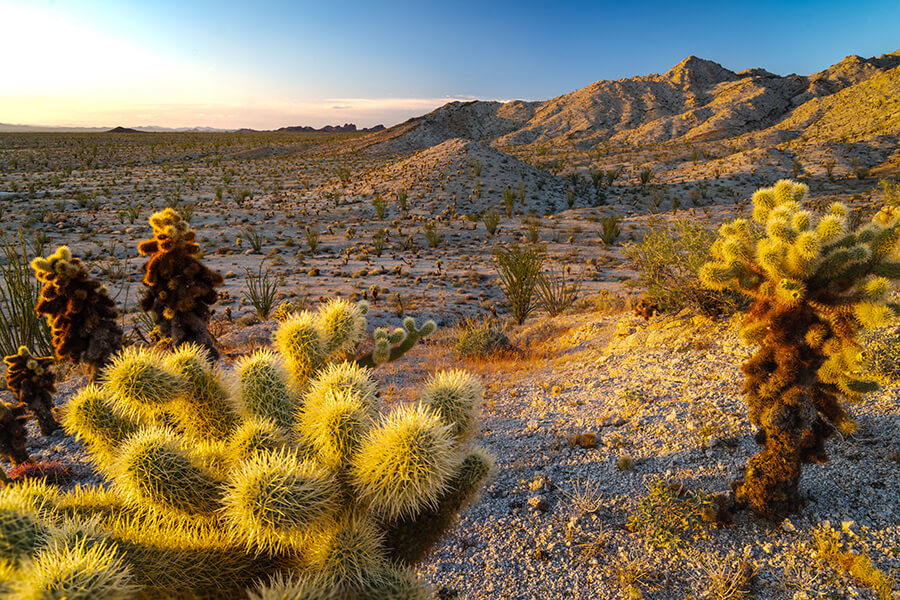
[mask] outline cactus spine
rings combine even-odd
[[[780,519],[801,507],[798,485],[803,463],[826,461],[825,441],[836,428],[849,433],[855,429],[843,402],[857,400],[878,386],[860,375],[864,352],[856,337],[860,329],[883,325],[900,312],[900,307],[887,301],[890,280],[900,279],[897,251],[900,246],[900,226],[896,209],[886,209],[856,231],[848,231],[846,206],[836,202],[820,217],[803,208],[807,186],[783,179],[771,188],[758,190],[753,197],[753,218],[765,231],[760,237],[744,218],[723,225],[712,249],[714,260],[703,267],[699,275],[704,284],[713,289],[734,289],[754,299],[739,333],[746,343],[758,345],[758,350],[743,366],[750,421],[760,429],[756,439],[764,448],[749,461],[743,479],[734,483],[736,498],[767,518]]]
[[[409,570],[453,523],[457,512],[474,497],[490,471],[491,460],[471,445],[480,388],[476,381],[457,371],[433,379],[421,402],[385,409],[370,371],[354,361],[340,362],[338,357],[356,355],[362,337],[364,308],[334,301],[318,312],[288,318],[275,336],[278,352],[259,351],[237,362],[230,373],[215,370],[203,349],[185,344],[166,357],[150,350],[128,349],[106,369],[101,385],[85,387],[63,408],[63,427],[83,439],[112,485],[59,495],[39,490],[0,490],[0,506],[7,495],[31,507],[53,543],[68,544],[62,525],[71,520],[101,533],[109,555],[126,565],[140,596],[238,597],[263,577],[270,583],[256,589],[260,597],[347,600],[425,599],[430,592]],[[402,332],[429,333],[412,323]],[[393,342],[411,348],[413,343],[398,337]],[[417,538],[409,532],[415,527],[426,533]],[[15,565],[15,577],[25,568]]]

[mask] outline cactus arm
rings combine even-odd
[[[406,332],[402,340],[389,347],[389,352],[384,346],[385,342],[389,343],[398,337],[397,330],[376,340],[376,347],[370,352],[356,359],[355,361],[360,367],[373,368],[379,365],[399,359],[415,346],[419,340],[431,334],[437,327],[433,320],[426,321],[420,328],[416,327],[415,320],[411,317],[407,317],[403,323]]]

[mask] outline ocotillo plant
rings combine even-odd
[[[217,299],[216,288],[224,282],[222,276],[202,264],[199,259],[200,247],[195,241],[196,234],[175,210],[169,208],[151,215],[150,220],[155,237],[139,243],[138,250],[142,256],[148,256],[149,260],[143,265],[143,282],[148,287],[140,303],[141,309],[153,316],[161,336],[171,338],[174,346],[194,342],[208,349],[214,359],[219,357],[215,341],[208,331],[210,307]]]
[[[14,394],[19,402],[25,403],[37,419],[42,434],[49,435],[60,427],[52,413],[52,396],[55,392],[55,378],[54,361],[52,357],[33,357],[25,346],[18,348],[17,354],[8,356],[4,358],[7,368],[6,378],[7,386]]]
[[[57,358],[86,363],[91,376],[108,364],[112,356],[121,349],[123,332],[116,320],[117,312],[106,288],[90,276],[87,270],[78,258],[73,257],[68,247],[62,245],[48,258],[35,258],[31,264],[37,278],[43,285],[35,309],[38,314],[45,316],[50,326],[53,346]]]
[[[247,587],[263,581],[254,593],[263,598],[329,598],[335,600],[426,600],[430,593],[411,570],[477,493],[491,469],[491,458],[472,443],[482,392],[479,382],[462,371],[439,374],[428,381],[418,401],[388,410],[381,404],[371,371],[353,360],[366,333],[365,306],[334,300],[315,314],[302,311],[285,320],[275,336],[276,351],[260,350],[240,360],[228,376],[214,369],[207,351],[195,344],[182,345],[175,354],[131,348],[119,355],[104,373],[103,384],[86,386],[65,406],[63,426],[85,442],[109,485],[63,493],[35,482],[0,491],[0,551],[6,539],[18,542],[3,554],[10,566],[0,573],[0,583],[17,597],[106,597],[114,580],[141,597],[243,598]],[[31,569],[48,552],[79,558],[63,565],[45,561],[47,577],[32,577]],[[392,357],[391,347],[376,346],[374,365]],[[413,322],[402,332],[420,335],[434,324],[417,328]],[[392,341],[401,347],[409,338],[397,335]]]
[[[855,231],[848,231],[847,207],[834,202],[823,216],[815,215],[803,207],[807,186],[785,180],[753,194],[753,219],[766,230],[758,234],[751,223],[741,218],[722,226],[711,250],[715,261],[705,264],[699,275],[704,284],[714,289],[734,289],[754,299],[739,333],[745,342],[759,346],[756,352],[743,366],[750,421],[760,428],[756,439],[764,448],[749,460],[743,479],[734,483],[737,501],[748,504],[762,516],[777,520],[801,507],[798,485],[803,463],[827,461],[824,443],[835,429],[851,433],[855,427],[844,406],[844,400],[857,400],[878,386],[860,375],[864,351],[856,337],[860,329],[880,326],[897,316],[900,307],[887,301],[892,281],[900,278],[898,210],[886,209]]]

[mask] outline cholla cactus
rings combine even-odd
[[[16,465],[29,462],[30,458],[26,450],[27,432],[25,424],[28,418],[26,405],[21,403],[13,406],[0,401],[0,454]],[[6,480],[5,474],[0,468],[0,480]]]
[[[7,386],[15,395],[17,400],[26,404],[38,420],[42,435],[51,435],[59,426],[53,414],[52,394],[55,393],[55,378],[54,361],[52,357],[33,357],[25,346],[18,348],[17,354],[8,356],[4,358],[7,368],[6,378]]]
[[[853,233],[848,228],[846,206],[834,202],[824,215],[817,216],[802,207],[808,187],[784,179],[771,188],[761,189],[753,195],[755,221],[766,228],[763,237],[743,218],[724,225],[712,249],[715,261],[705,264],[699,275],[704,284],[713,289],[734,289],[754,299],[739,334],[746,343],[759,345],[757,352],[743,366],[750,421],[760,429],[756,440],[765,447],[749,461],[743,480],[734,483],[737,499],[768,518],[779,519],[801,507],[798,489],[802,463],[827,461],[824,443],[835,428],[851,433],[855,427],[842,403],[877,389],[877,384],[861,376],[864,351],[856,338],[860,329],[881,326],[894,318],[900,308],[886,300],[892,281],[900,278],[898,213],[890,207]]]
[[[471,443],[481,391],[476,380],[458,371],[439,375],[429,382],[421,402],[385,409],[370,370],[356,362],[338,362],[330,357],[354,356],[366,327],[362,308],[330,302],[320,312],[287,319],[276,336],[280,352],[259,351],[239,361],[231,373],[213,370],[202,348],[188,345],[165,357],[152,350],[129,349],[117,357],[104,374],[103,384],[87,386],[63,408],[63,426],[86,442],[109,485],[63,493],[35,482],[0,491],[0,546],[5,523],[33,525],[35,542],[25,540],[10,568],[10,581],[26,576],[45,548],[76,548],[79,539],[105,557],[125,586],[135,586],[139,596],[240,597],[255,584],[257,597],[317,600],[426,600],[431,591],[414,577],[411,566],[422,559],[482,486],[492,467],[491,457]],[[81,594],[101,596],[107,579],[89,577],[100,558],[83,559],[85,579],[66,571],[66,581],[85,581]]]
[[[162,337],[170,337],[175,347],[187,342],[193,342],[208,349],[214,360],[218,357],[215,341],[207,329],[210,316],[209,306],[217,301],[216,288],[224,282],[222,276],[203,265],[198,258],[201,249],[195,241],[196,234],[175,210],[168,208],[152,215],[149,220],[153,228],[154,237],[139,243],[138,250],[142,256],[149,256],[148,262],[143,265],[144,276],[143,281],[148,288],[140,302],[141,309],[153,316]]]
[[[87,270],[78,258],[74,258],[68,247],[62,246],[47,258],[35,258],[31,264],[39,281],[43,283],[39,300],[35,307],[37,313],[45,316],[50,326],[53,346],[57,358],[67,358],[74,362],[82,362],[87,365],[91,376],[108,364],[112,356],[121,349],[123,331],[116,321],[117,312],[106,288],[90,276]]]

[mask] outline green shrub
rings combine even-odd
[[[502,289],[506,298],[508,307],[516,322],[521,325],[536,307],[535,294],[544,261],[544,256],[540,251],[532,246],[523,247],[514,244],[507,246],[499,246],[495,249],[494,257]]]
[[[613,245],[619,237],[621,230],[619,217],[609,215],[601,217],[601,224],[600,237],[604,245],[609,246]]]
[[[685,308],[706,313],[732,312],[747,304],[738,294],[730,291],[712,291],[702,284],[698,275],[701,268],[712,256],[710,247],[715,239],[715,233],[698,223],[685,219],[678,219],[674,223],[655,220],[651,221],[649,231],[639,243],[626,245],[625,254],[633,263],[634,269],[639,273],[638,283],[645,289],[648,300],[662,311],[675,312]]]

